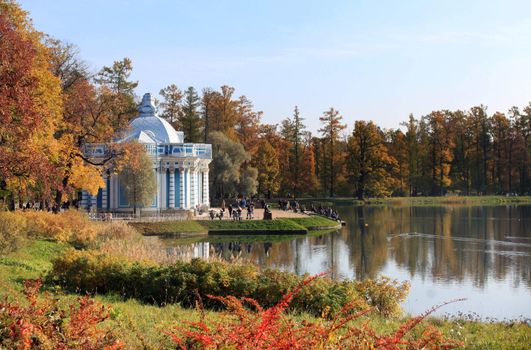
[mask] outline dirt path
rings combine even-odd
[[[278,218],[301,218],[308,217],[308,215],[300,213],[295,213],[292,211],[284,211],[277,209],[270,209],[273,215],[273,219]],[[259,208],[257,209],[255,208],[254,212],[254,216],[253,220],[263,220],[264,209]],[[202,215],[198,215],[193,218],[195,220],[201,220],[210,219],[208,211]],[[242,212],[242,218],[245,219],[248,211],[244,209]],[[228,211],[225,209],[224,220],[228,219]],[[217,208],[210,208],[217,213],[221,210],[218,206]]]

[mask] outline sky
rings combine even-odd
[[[22,7],[29,12],[36,28],[56,38],[77,45],[81,56],[95,72],[127,56],[133,61],[133,79],[140,81],[136,93],[140,96],[146,92],[157,93],[161,88],[174,83],[183,90],[190,86],[200,90],[205,87],[218,88],[222,85],[234,86],[237,96],[244,95],[253,101],[256,110],[264,111],[262,122],[275,123],[291,115],[296,104],[310,131],[317,132],[320,116],[331,107],[338,109],[351,130],[355,120],[372,120],[384,128],[397,128],[412,112],[417,118],[439,109],[466,109],[481,104],[488,106],[488,112],[506,111],[512,106],[526,106],[531,100],[531,0],[369,0],[321,1],[229,0],[149,1],[101,0],[83,1],[61,0],[20,0]]]

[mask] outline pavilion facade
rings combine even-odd
[[[212,159],[212,148],[210,144],[184,143],[184,133],[177,131],[165,120],[156,115],[150,94],[145,94],[139,108],[139,116],[132,121],[125,133],[117,142],[136,141],[144,145],[146,151],[152,160],[155,175],[157,183],[157,191],[150,206],[143,208],[143,211],[162,211],[167,212],[209,207],[209,165]],[[80,206],[90,211],[105,212],[133,212],[133,206],[129,204],[124,194],[120,174],[114,175],[109,173],[104,176],[105,188],[101,188],[96,196],[92,196],[86,191],[82,191]],[[107,147],[103,144],[90,144],[84,150],[86,156],[96,159],[107,155]]]

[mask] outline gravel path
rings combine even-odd
[[[308,215],[301,213],[295,213],[292,211],[284,211],[277,209],[270,209],[273,215],[273,219],[278,218],[301,218],[308,217]],[[264,209],[259,208],[255,208],[254,213],[254,220],[261,220],[263,217]],[[210,219],[208,212],[201,215],[196,216],[192,219],[197,220],[201,220]],[[242,218],[245,219],[247,212],[245,209],[242,212]],[[228,212],[226,209],[224,217],[224,220],[228,219]],[[219,207],[210,208],[216,212],[220,211]]]

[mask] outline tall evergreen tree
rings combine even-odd
[[[182,111],[179,124],[182,126],[185,135],[185,142],[189,142],[193,143],[200,142],[201,138],[201,119],[198,110],[201,102],[196,90],[190,86],[184,93],[184,102],[182,105]]]

